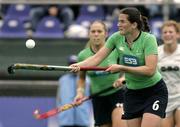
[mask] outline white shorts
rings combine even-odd
[[[168,117],[172,115],[173,115],[174,111],[176,110],[180,110],[180,101],[177,100],[175,101],[168,102],[167,108],[166,111],[166,117]]]

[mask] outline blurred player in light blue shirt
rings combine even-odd
[[[58,116],[59,127],[90,127],[92,123],[92,112],[91,101],[86,101],[88,102],[84,102],[83,104],[60,113]],[[76,73],[70,73],[70,72],[60,77],[59,82],[58,90],[57,95],[57,106],[62,106],[62,105],[70,103],[74,101],[74,98],[76,94],[76,89],[77,85],[76,85],[78,77]],[[77,56],[75,55],[71,55],[68,59],[68,63],[69,65],[74,63],[77,62]],[[88,96],[89,96],[90,91],[89,90],[89,81],[87,80],[86,87],[87,85],[85,92],[87,97]]]

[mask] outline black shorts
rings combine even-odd
[[[95,122],[95,126],[98,126],[103,125],[108,123],[112,123],[111,115],[113,110],[118,106],[118,105],[123,103],[123,97],[124,91],[125,90],[121,89],[120,90],[112,94],[105,96],[101,96],[97,97],[92,100],[93,106],[94,116]]]
[[[135,118],[142,117],[144,113],[151,113],[161,117],[162,118],[166,117],[165,116],[165,111],[167,106],[168,98],[168,93],[166,85],[164,81],[162,80],[161,79],[158,83],[151,87],[146,88],[138,90],[131,90],[126,88],[124,98],[124,113],[122,117],[122,119],[131,119]]]

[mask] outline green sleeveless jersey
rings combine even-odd
[[[115,32],[111,37],[109,37],[105,45],[108,49],[112,50],[112,49],[116,48],[118,52],[120,60],[120,64],[123,65],[128,66],[132,66],[136,67],[137,66],[141,66],[145,65],[145,56],[147,56],[153,54],[158,54],[158,52],[157,47],[158,49],[157,42],[155,36],[149,33],[145,32],[141,32],[139,36],[132,44],[131,48],[130,49],[126,41],[125,36],[122,36],[119,32]],[[149,76],[141,75],[129,73],[125,73],[125,76],[127,84],[127,88],[132,89],[140,89],[152,86],[156,84],[161,78],[161,76],[157,68],[156,71],[154,74],[155,75]]]
[[[112,86],[112,85],[114,82],[115,81],[119,78],[119,73],[115,73],[113,74],[108,72],[100,71],[87,71],[87,74],[90,79],[91,83],[90,87],[91,91],[92,94],[100,91],[108,87]],[[97,66],[104,67],[106,67],[112,64],[116,64],[119,63],[118,54],[116,50],[114,50],[108,57]],[[91,56],[93,56],[95,53],[90,49],[92,48],[87,48],[83,50],[78,54],[78,60],[79,62],[84,60]],[[119,89],[114,89],[112,90],[111,90],[107,92],[100,95],[101,96],[103,96],[111,94],[117,91]]]

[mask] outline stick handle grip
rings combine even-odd
[[[80,67],[80,70],[83,71],[92,71],[90,70],[95,71],[104,71],[108,68],[106,67]]]

